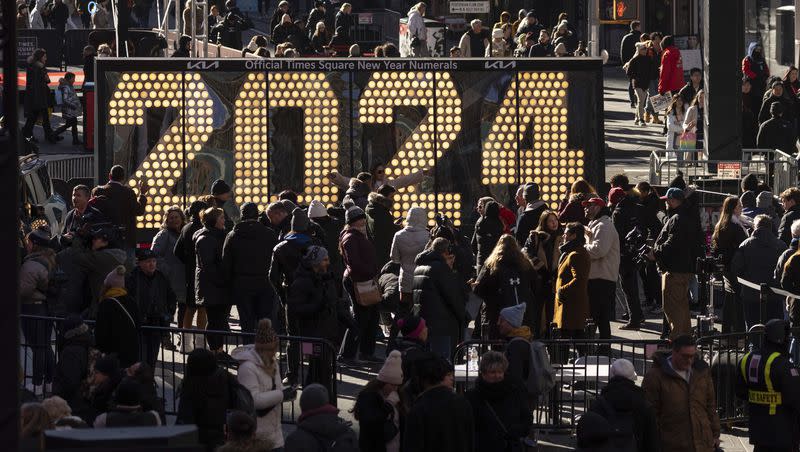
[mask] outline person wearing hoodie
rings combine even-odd
[[[375,333],[378,322],[378,305],[363,306],[357,301],[356,284],[373,280],[378,276],[378,265],[375,248],[368,238],[367,229],[367,216],[359,206],[351,206],[345,213],[345,219],[347,226],[340,234],[340,247],[345,267],[343,285],[352,305],[356,323],[358,328],[357,332],[351,331],[357,338],[351,334],[346,345],[344,355],[345,359],[352,360],[356,358],[356,352],[359,352],[358,359],[371,363],[380,363],[384,361],[374,356],[375,348]]]
[[[401,352],[395,350],[388,355],[376,378],[368,382],[364,388],[358,393],[354,407],[352,411],[354,417],[359,423],[359,447],[361,451],[390,452],[400,452],[400,415],[398,408],[400,401],[398,390],[403,381]]]
[[[181,230],[174,247],[174,256],[183,264],[185,284],[185,295],[183,313],[177,320],[180,328],[192,328],[193,320],[197,313],[196,328],[204,329],[207,321],[205,311],[202,307],[198,307],[196,303],[195,283],[196,257],[193,236],[202,226],[200,215],[208,206],[205,202],[197,200],[192,202],[188,210],[189,221]],[[181,352],[189,352],[195,337],[184,333],[181,342]]]
[[[390,253],[391,261],[400,264],[399,286],[401,303],[408,306],[408,313],[413,302],[413,289],[414,271],[416,267],[415,260],[418,254],[423,251],[430,237],[427,227],[428,216],[424,207],[411,207],[407,213],[405,227],[394,234]]]
[[[526,381],[532,369],[530,342],[533,338],[533,334],[528,326],[523,324],[526,307],[525,303],[504,308],[500,311],[497,322],[497,329],[503,339],[507,341],[505,356],[508,362],[506,375],[516,381]],[[528,404],[532,410],[537,406],[540,394],[527,394]]]
[[[479,200],[478,211],[481,216],[476,223],[473,237],[471,241],[472,250],[476,257],[476,273],[480,273],[486,260],[492,252],[497,244],[505,229],[502,221],[500,217],[500,205],[491,198],[482,198]]]
[[[776,285],[774,278],[774,269],[780,256],[788,246],[777,238],[772,229],[772,221],[767,215],[758,215],[755,220],[753,234],[741,243],[731,263],[731,272],[737,277],[741,277],[758,285],[765,284]],[[783,318],[783,305],[781,297],[771,294],[767,303],[762,303],[759,291],[741,285],[739,291],[744,309],[745,324],[747,329],[756,324],[775,318]]]
[[[743,311],[741,301],[738,297],[738,283],[735,276],[731,270],[732,261],[740,245],[748,237],[741,219],[742,208],[738,197],[730,196],[723,203],[720,218],[714,229],[712,236],[711,254],[720,259],[725,268],[723,275],[725,295],[723,306],[723,333],[744,332]]]
[[[451,242],[443,238],[436,238],[431,243],[428,248],[417,256],[413,287],[414,297],[414,304],[420,306],[420,316],[425,318],[429,333],[429,342],[432,350],[444,358],[449,360],[456,345],[461,341],[463,329],[466,325],[465,316],[466,293],[460,283],[460,278],[453,270],[454,257]]]
[[[103,286],[103,300],[98,304],[95,328],[96,349],[106,354],[115,353],[119,359],[119,364],[123,367],[128,367],[139,360],[139,344],[138,331],[140,315],[136,301],[130,296],[125,288],[125,267],[119,265],[106,276]]]
[[[779,150],[790,155],[795,154],[797,137],[794,125],[788,120],[784,119],[784,105],[779,102],[773,102],[769,108],[770,118],[763,122],[759,128],[756,139],[756,146],[758,149]],[[790,121],[794,121],[793,117]]]
[[[332,449],[335,444],[336,451],[347,452],[355,452],[359,451],[357,435],[351,427],[351,423],[338,416],[339,410],[331,404],[328,391],[324,386],[317,384],[312,384],[303,389],[299,402],[301,414],[297,421],[297,429],[286,437],[284,452],[306,452],[321,449]]]
[[[766,88],[766,82],[770,75],[770,71],[764,55],[763,47],[757,42],[754,41],[749,43],[746,57],[742,61],[742,72],[750,82],[753,96],[759,103]],[[754,111],[758,107],[754,106]]]
[[[410,47],[412,57],[424,58],[430,56],[427,44],[428,31],[425,25],[424,18],[426,11],[426,3],[420,2],[410,8],[407,18],[409,42],[413,44]]]
[[[591,315],[598,328],[600,339],[611,339],[610,316],[616,296],[616,283],[619,277],[620,255],[619,235],[611,218],[611,213],[601,198],[591,198],[583,203],[586,215],[590,220],[585,248],[591,260],[588,283],[589,301]],[[641,320],[633,318],[632,312],[630,321],[637,322]]]
[[[660,437],[660,451],[671,452],[687,451],[687,446],[696,451],[712,451],[720,445],[720,424],[710,367],[698,355],[697,347],[692,337],[686,334],[673,337],[671,352],[659,351],[653,354],[653,366],[647,371],[642,383],[645,397],[655,411]]]
[[[253,332],[260,319],[264,318],[275,319],[275,293],[268,277],[273,250],[278,242],[275,232],[258,221],[259,213],[257,205],[251,202],[242,204],[241,211],[242,215],[241,219],[226,236],[222,252],[222,269],[233,290],[233,298],[236,303],[243,332]],[[244,338],[246,344],[251,340],[249,336]]]
[[[590,307],[588,287],[590,271],[592,264],[591,258],[585,247],[586,240],[585,229],[581,223],[574,222],[568,224],[564,232],[564,243],[560,247],[561,256],[559,263],[555,288],[555,304],[553,320],[560,332],[562,338],[571,338],[580,339],[584,337],[586,322],[590,315]]]
[[[518,218],[517,224],[515,232],[515,236],[518,242],[523,246],[527,239],[531,230],[535,229],[538,225],[541,214],[547,209],[546,203],[540,199],[540,190],[538,184],[534,183],[525,184],[522,193],[525,204],[524,208]]]
[[[524,398],[518,396],[526,391],[522,381],[510,377],[507,373],[509,362],[501,352],[489,351],[480,357],[479,376],[473,389],[467,392],[465,396],[471,405],[475,428],[475,450],[486,451],[492,450],[506,452],[519,451],[523,438],[527,437],[532,421],[532,412]]]
[[[770,118],[776,116],[772,114],[771,106],[775,104],[781,105],[781,109],[776,112],[780,118],[790,123],[790,129],[793,133],[795,130],[794,123],[796,115],[793,103],[784,96],[784,87],[782,81],[779,79],[773,81],[770,87],[772,89],[764,99],[759,110],[758,119],[759,126],[763,126]],[[796,135],[792,137],[796,139]],[[791,141],[792,145],[795,142]]]
[[[46,69],[47,55],[45,49],[36,49],[27,60],[26,81],[26,95],[23,103],[26,122],[22,129],[22,136],[29,141],[35,141],[33,134],[33,128],[39,118],[41,118],[45,139],[49,142],[54,143],[58,141],[58,137],[51,128],[49,111],[50,103],[49,96],[50,90],[48,86],[50,80]],[[31,16],[31,28],[44,28],[43,25],[39,27],[33,25],[37,17],[41,22],[41,15],[40,4],[44,6],[44,0],[37,0],[37,5]]]
[[[370,193],[368,197],[368,204],[365,210],[368,221],[368,233],[375,247],[376,258],[379,266],[382,266],[390,260],[390,252],[394,234],[402,228],[395,223],[392,214],[392,195],[396,190],[392,187],[388,185],[384,185],[376,192]]]
[[[344,268],[341,255],[339,248],[339,241],[338,236],[343,227],[343,221],[339,218],[332,216],[321,202],[317,200],[312,200],[309,205],[308,212],[308,216],[311,221],[319,226],[324,231],[324,246],[328,252],[329,259],[331,263],[330,269],[336,281],[341,282],[343,276]],[[338,284],[337,289],[341,293],[341,284]]]
[[[61,325],[58,347],[59,360],[56,365],[53,380],[53,394],[65,400],[75,413],[79,415],[86,410],[87,405],[82,393],[84,381],[88,378],[89,370],[89,348],[94,346],[93,336],[88,327],[79,316],[73,314],[65,318]]]
[[[209,350],[199,348],[194,350],[189,354],[186,364],[186,371],[179,390],[179,398],[176,425],[184,425],[195,424],[198,430],[200,443],[210,452],[225,442],[224,428],[227,413],[233,406],[231,387],[236,383],[236,378],[218,365],[215,355]]]
[[[369,201],[371,175],[368,173],[361,173],[355,178],[350,179],[343,199],[342,204],[351,203],[365,210]]]
[[[276,357],[279,346],[278,338],[273,328],[270,319],[264,318],[258,321],[255,338],[255,344],[244,345],[233,350],[230,355],[239,362],[237,379],[239,383],[251,392],[257,417],[257,427],[256,434],[257,438],[268,442],[277,451],[285,445],[281,425],[281,406],[283,401],[289,400],[294,396],[295,388],[284,388],[281,380],[279,363]]]
[[[205,310],[208,320],[206,331],[227,331],[229,327],[227,320],[230,305],[229,288],[222,266],[222,252],[225,236],[225,216],[222,208],[210,207],[202,212],[201,217],[203,228],[197,231],[193,237],[196,258],[195,287],[196,304]],[[206,339],[211,350],[221,358],[229,359],[224,350],[224,337],[217,335],[207,335]]]
[[[659,451],[660,441],[656,416],[653,408],[645,397],[644,391],[636,385],[637,375],[633,364],[628,359],[615,359],[609,369],[609,378],[608,385],[603,388],[599,397],[591,405],[590,412],[596,413],[611,421],[615,416],[633,418],[633,432],[637,452]]]
[[[795,221],[800,220],[800,189],[796,187],[790,187],[780,194],[780,200],[784,209],[785,213],[781,219],[779,228],[778,229],[778,236],[787,246],[791,241],[791,226]]]
[[[509,235],[503,235],[486,261],[473,286],[473,291],[484,300],[483,306],[481,331],[486,338],[493,340],[502,338],[498,328],[498,320],[500,311],[506,307],[518,305],[523,303],[527,306],[524,323],[533,331],[539,332],[543,308],[541,301],[535,294],[538,276],[531,262],[521,250],[513,236]]]

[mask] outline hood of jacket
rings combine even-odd
[[[286,235],[284,238],[285,241],[297,246],[303,247],[311,243],[311,237],[306,234],[302,233],[294,233],[294,232]]]
[[[677,374],[668,361],[671,355],[671,350],[662,350],[660,351],[656,351],[653,355],[653,365],[663,371],[663,372],[676,378],[682,379],[682,377]],[[708,364],[701,359],[696,358],[692,365],[692,372],[702,371],[709,368]]]
[[[244,238],[254,238],[263,232],[266,227],[257,220],[244,220],[234,225],[232,232],[237,236]]]
[[[409,209],[406,220],[407,227],[423,229],[427,229],[427,223],[428,221],[426,211],[423,207],[413,207]]]
[[[410,22],[413,20],[411,19],[419,18],[417,17],[421,18],[421,16],[418,10],[414,9],[411,9],[408,14],[407,16],[408,18],[408,22]]]
[[[768,191],[763,191],[757,195],[756,200],[756,207],[759,208],[767,209],[773,206],[773,196],[772,192]]]
[[[339,410],[331,405],[325,405],[314,410],[310,410],[302,414],[298,420],[298,425],[315,436],[332,440],[338,438],[350,428],[349,423],[338,417]]]
[[[262,362],[260,357],[256,351],[254,343],[238,347],[232,351],[231,350],[230,356],[241,363],[250,361],[257,365],[261,366]]]
[[[379,193],[375,192],[371,192],[368,196],[368,203],[372,206],[378,205],[383,207],[389,210],[391,210],[393,204],[391,199]]]
[[[439,262],[446,265],[446,263],[442,254],[437,252],[432,249],[428,249],[418,254],[415,260],[415,265],[430,265]]]
[[[754,41],[751,41],[748,46],[747,55],[751,60],[755,60],[753,53],[755,49],[755,48],[760,46],[758,42]],[[763,52],[761,57],[763,58]]]
[[[355,178],[351,180],[349,188],[346,190],[346,194],[356,197],[367,197],[370,193],[370,189],[367,183]]]

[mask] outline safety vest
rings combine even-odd
[[[769,405],[769,415],[776,415],[777,406],[782,404],[782,396],[780,392],[775,391],[771,379],[771,366],[774,360],[781,355],[777,352],[773,352],[769,356],[764,367],[764,376],[763,380],[766,385],[766,391],[748,389],[748,400],[750,404]],[[740,368],[743,379],[749,388],[760,383],[759,367],[760,367],[762,355],[749,352],[740,360]]]

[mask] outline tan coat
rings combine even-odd
[[[590,258],[586,250],[581,246],[577,250],[569,252],[561,261],[558,269],[555,292],[556,291],[554,315],[554,321],[559,329],[572,330],[584,330],[586,319],[590,317],[588,290],[588,279],[591,266]]]
[[[714,388],[709,367],[706,363],[698,359],[694,362],[689,383],[676,373],[667,361],[669,352],[657,352],[654,356],[654,365],[645,375],[642,385],[647,399],[653,407],[655,411],[661,437],[662,452],[713,452],[715,439],[720,436],[720,427]]]

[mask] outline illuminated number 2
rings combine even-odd
[[[359,118],[361,123],[392,123],[394,108],[402,106],[419,106],[429,108],[428,112],[418,126],[402,145],[386,167],[387,175],[396,177],[430,169],[455,140],[461,129],[461,99],[449,73],[417,72],[377,72],[371,77],[359,102]],[[439,211],[451,217],[456,225],[460,224],[461,195],[457,193],[440,193],[436,194],[414,193],[409,190],[401,190],[401,194],[395,195],[394,213],[396,218],[401,218],[412,205],[420,205],[428,210],[429,219],[432,220],[438,204]],[[434,140],[438,140],[438,147],[434,156]]]
[[[145,180],[150,187],[147,194],[150,198],[145,215],[138,217],[138,227],[157,228],[161,226],[163,213],[169,205],[183,205],[183,196],[171,194],[171,189],[184,172],[181,166],[184,150],[187,160],[192,160],[207,140],[212,130],[212,102],[199,74],[167,73],[124,73],[109,104],[109,124],[124,126],[144,125],[144,108],[161,107],[176,109],[177,117],[157,143],[154,151],[149,153],[128,181],[131,188]],[[185,129],[186,143],[181,139]],[[191,203],[197,196],[189,197]]]
[[[557,203],[566,193],[568,185],[584,175],[584,150],[567,150],[567,89],[569,85],[563,72],[519,72],[519,88],[516,79],[511,82],[483,147],[481,180],[483,185],[514,184],[531,181],[540,185],[542,199],[552,208],[557,208]],[[533,125],[532,137],[533,149],[521,149],[519,158],[521,178],[517,174],[517,148],[531,121]],[[519,129],[517,125],[517,115],[519,119]]]

